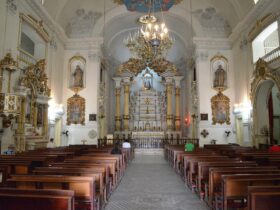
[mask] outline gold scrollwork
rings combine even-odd
[[[230,123],[230,99],[221,92],[219,92],[219,93],[211,98],[212,117],[212,124],[214,125],[218,123],[219,124],[223,124],[225,123],[229,125]]]
[[[280,16],[280,12],[276,13],[272,13],[268,14],[259,20],[257,20],[256,24],[254,26],[250,31],[248,35],[249,41],[252,42],[260,33],[263,30],[269,25],[275,21],[276,21],[279,16]]]
[[[146,63],[144,59],[142,59],[130,58],[130,59],[119,66],[118,70],[118,74],[122,74],[123,72],[128,71],[136,75],[144,69],[146,68]],[[169,71],[176,73],[177,71],[177,69],[175,65],[171,62],[163,58],[159,58],[152,61],[149,65],[149,67],[159,74]]]
[[[67,102],[67,125],[74,124],[80,124],[84,125],[85,123],[85,99],[77,94],[75,94],[75,95],[68,99]]]
[[[256,64],[256,68],[254,72],[254,77],[252,82],[251,83],[251,94],[250,92],[251,101],[253,104],[253,139],[255,145],[257,142],[256,140],[258,133],[257,127],[258,129],[257,122],[261,119],[257,119],[257,100],[258,90],[262,83],[266,81],[271,81],[275,83],[275,84],[278,88],[279,91],[280,89],[280,79],[279,74],[268,66],[268,63],[263,60],[264,59],[259,59]]]
[[[50,96],[50,89],[47,84],[48,82],[48,78],[45,72],[45,61],[44,59],[39,61],[34,65],[32,65],[23,70],[24,73],[22,77],[20,77],[19,81],[19,85],[22,86],[29,88],[30,88],[34,95],[39,95],[37,94],[48,96]]]

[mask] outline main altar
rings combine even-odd
[[[116,88],[115,132],[115,136],[143,140],[143,139],[152,141],[167,138],[174,138],[181,137],[180,93],[180,84],[183,77],[178,75],[174,72],[166,70],[161,73],[159,73],[148,67],[145,68],[137,74],[132,74],[128,72],[122,73],[118,77],[114,77]]]

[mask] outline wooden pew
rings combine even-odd
[[[224,210],[228,210],[232,208],[243,208],[246,206],[246,202],[245,202],[248,195],[248,186],[255,186],[266,185],[271,186],[276,185],[280,185],[280,174],[253,174],[255,175],[249,174],[237,174],[235,175],[222,175],[222,198],[223,202],[222,209]],[[215,203],[218,204],[218,202]]]
[[[0,210],[20,210],[18,209],[30,210],[75,210],[74,205],[74,192],[67,190],[30,190],[7,188],[0,188]]]
[[[279,173],[280,171],[276,167],[272,167],[248,166],[241,166],[237,167],[235,166],[233,167],[215,166],[210,168],[209,169],[209,173],[208,190],[209,191],[205,190],[207,196],[207,192],[208,194],[208,205],[210,206],[214,206],[213,201],[214,203],[214,200],[215,194],[219,194],[221,192],[222,182],[222,175],[232,174],[252,174],[275,173]]]
[[[75,207],[78,209],[99,210],[99,205],[97,195],[96,196],[95,180],[93,177],[75,176],[70,176],[48,175],[32,175],[13,175],[7,180],[8,186],[20,189],[54,189],[73,190],[75,194]]]
[[[112,174],[114,171],[114,169],[113,164],[109,163],[110,164],[105,163],[87,162],[83,161],[81,162],[73,161],[75,162],[70,162],[56,163],[52,164],[51,167],[76,168],[88,168],[103,167],[103,168],[106,172],[106,187],[107,197],[109,197],[113,189],[113,183]]]
[[[96,189],[99,194],[100,194],[101,200],[101,205],[103,205],[103,203],[107,201],[106,194],[106,172],[103,167],[82,168],[53,167],[40,167],[33,170],[34,175],[35,174],[44,175],[58,175],[77,176],[83,176],[94,177],[96,182]]]
[[[278,210],[280,206],[280,186],[249,186],[248,189],[248,208],[246,209],[253,210]]]
[[[225,161],[221,160],[219,161],[207,161],[199,162],[198,165],[198,174],[197,178],[198,192],[204,194],[205,192],[205,186],[208,190],[209,173],[209,169],[213,167],[224,167],[222,168],[232,167],[254,167],[258,165],[254,162],[250,161]]]
[[[77,160],[79,159],[66,160],[65,163],[78,164],[82,165],[81,166],[84,164],[84,165],[88,165],[90,163],[96,164],[96,163],[100,164],[105,165],[110,168],[110,176],[112,180],[112,185],[111,187],[112,189],[116,187],[118,179],[117,180],[118,176],[117,175],[120,169],[118,168],[117,167],[117,162],[116,160],[112,160],[96,158],[83,158],[85,159],[80,160],[82,159]]]
[[[187,185],[190,186],[197,182],[198,170],[198,163],[201,162],[212,162],[216,161],[229,162],[237,163],[240,161],[233,160],[223,156],[206,156],[208,157],[202,156],[198,156],[196,157],[192,157],[186,160],[187,164],[183,164],[187,166],[186,170],[187,180]],[[189,164],[189,168],[188,166]],[[196,187],[198,187],[197,185]]]

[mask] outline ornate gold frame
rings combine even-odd
[[[51,40],[51,38],[47,31],[43,25],[43,21],[39,21],[30,15],[25,15],[24,13],[20,13],[19,17],[20,17],[19,31],[18,38],[18,51],[20,52],[17,59],[18,59],[18,62],[22,62],[26,64],[27,66],[32,65],[34,65],[38,60],[34,59],[36,58],[30,54],[22,49],[20,45],[21,34],[22,30],[22,24],[23,20],[25,22],[33,28],[37,33],[45,42],[45,53],[44,58],[40,58],[43,59],[47,59],[48,49],[48,44]],[[29,57],[28,58],[33,60],[34,62],[32,63],[25,58],[25,57]]]
[[[259,59],[256,64],[256,68],[253,75],[254,77],[252,82],[251,83],[251,92],[250,96],[253,107],[253,144],[257,146],[256,143],[257,145],[256,139],[258,134],[258,130],[257,107],[257,98],[258,90],[261,84],[266,81],[271,81],[275,83],[278,88],[279,92],[280,90],[280,80],[279,73],[273,69],[269,68],[268,63],[263,60],[264,59]]]
[[[85,81],[86,75],[85,76],[86,70],[86,59],[84,57],[80,56],[74,56],[70,58],[68,64],[68,73],[69,71],[68,80],[68,85],[69,89],[70,89],[76,93],[77,93],[83,89],[84,89],[86,85]],[[72,75],[71,68],[71,64],[75,61],[79,61],[83,63],[84,65],[84,69],[82,69],[83,71],[83,87],[72,87],[71,84],[71,79]]]
[[[76,124],[80,124],[84,125],[85,123],[85,99],[77,94],[76,94],[69,98],[68,97],[67,104],[67,125]],[[78,114],[78,119],[73,119],[73,111],[78,112],[75,114]],[[78,110],[75,110],[76,109]]]
[[[280,12],[276,12],[278,13],[271,13],[258,20],[257,21],[256,23],[250,31],[248,35],[248,38],[249,42],[252,42],[261,32],[264,29],[279,18],[280,14]]]
[[[212,117],[212,124],[214,125],[218,123],[218,124],[222,124],[226,123],[226,124],[230,125],[230,99],[221,92],[219,92],[219,93],[211,98]],[[226,115],[221,119],[218,119],[216,115],[222,114]],[[223,110],[218,110],[221,109]]]

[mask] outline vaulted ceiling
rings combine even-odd
[[[143,13],[128,11],[125,6],[114,3],[114,0],[51,0],[45,0],[44,6],[49,14],[64,30],[66,35],[70,38],[97,37],[104,36],[105,47],[109,50],[110,56],[120,62],[127,60],[130,56],[129,52],[125,47],[122,40],[131,32],[135,31],[139,25],[136,21]],[[190,45],[192,41],[192,34],[198,37],[228,37],[236,26],[254,6],[254,0],[191,0],[182,0],[179,4],[175,5],[168,11],[163,13],[164,19],[172,35],[176,40],[174,45],[168,55],[168,59],[175,62],[183,58],[188,54]],[[156,15],[160,17],[160,14]]]

